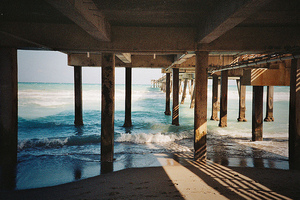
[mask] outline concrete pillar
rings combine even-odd
[[[273,106],[274,90],[274,86],[268,86],[267,89],[267,97],[266,112],[266,116],[264,120],[264,121],[269,122],[274,121],[273,112]]]
[[[290,168],[293,169],[300,169],[300,92],[299,88],[300,82],[299,76],[300,78],[300,59],[293,59],[291,65],[290,86],[290,97],[289,118],[289,156]]]
[[[247,121],[245,117],[246,107],[246,87],[247,86],[241,85],[241,83],[240,79],[235,80],[237,81],[237,85],[239,96],[239,115],[237,119],[240,122],[247,122]]]
[[[180,126],[179,125],[179,69],[177,68],[173,68],[173,103],[172,120],[172,125]]]
[[[212,93],[212,111],[211,120],[217,121],[219,120],[218,115],[219,102],[218,98],[219,100],[218,89],[219,81],[218,76],[213,76]]]
[[[170,73],[166,73],[166,104],[165,111],[165,115],[171,115],[170,106]]]
[[[227,102],[228,96],[227,98],[228,90],[228,71],[222,71],[221,74],[221,90],[220,107],[220,117],[219,126],[222,127],[227,127]]]
[[[194,159],[197,160],[206,159],[206,146],[207,124],[207,81],[208,77],[207,73],[208,63],[208,52],[196,52],[196,56],[195,79],[195,98],[194,121]]]
[[[194,108],[195,102],[195,84],[193,87],[193,90],[191,99],[190,108]]]
[[[0,48],[0,189],[14,189],[16,184],[15,179],[16,175],[15,170],[17,162],[17,155],[18,133],[18,93],[17,66],[17,49],[11,48]]]
[[[83,125],[82,108],[82,67],[80,66],[74,66],[74,81],[75,105],[75,117],[74,124],[77,126]]]
[[[253,86],[253,92],[252,111],[252,141],[262,141],[263,139],[263,86]]]
[[[182,97],[181,104],[184,104],[184,101],[186,97],[186,91],[187,87],[188,79],[184,79],[184,84]]]
[[[189,94],[192,96],[194,88],[194,81],[192,78],[190,81],[190,87]]]
[[[115,100],[114,96],[115,78],[115,55],[111,53],[102,53],[102,96],[101,125],[101,162],[113,162],[114,150],[114,116]]]
[[[123,126],[126,127],[130,127],[132,126],[131,115],[131,106],[132,100],[131,102],[132,96],[132,68],[125,68],[126,72],[126,75],[125,80],[126,78],[125,85],[125,121]]]

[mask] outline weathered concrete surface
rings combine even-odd
[[[212,95],[212,111],[211,120],[217,121],[219,120],[218,116],[219,102],[218,86],[219,84],[218,76],[213,76]]]
[[[75,105],[75,117],[74,124],[77,126],[83,125],[82,107],[82,67],[78,66],[75,66],[74,69],[74,81]]]
[[[172,125],[180,126],[179,125],[179,69],[173,69],[173,103],[172,120]]]
[[[126,76],[125,92],[125,121],[123,126],[126,127],[130,127],[132,126],[131,115],[131,106],[132,100],[131,102],[132,96],[132,68],[127,68],[125,69],[126,73],[125,72]]]
[[[241,86],[241,81],[239,80],[237,80],[237,84],[239,96],[239,115],[237,119],[240,122],[247,122],[246,115],[245,117],[246,109],[246,86],[242,85]]]
[[[208,64],[208,52],[196,52],[196,58],[195,81],[195,86],[194,93],[195,97],[194,120],[194,150],[195,148],[194,157],[195,160],[202,159],[206,159],[206,151],[207,142],[206,144],[207,126],[207,84],[208,76],[207,72]]]
[[[16,183],[15,183],[17,156],[18,132],[18,98],[17,91],[18,93],[17,66],[17,49],[11,48],[0,48],[0,114],[0,189],[14,189]]]
[[[252,111],[252,141],[262,141],[263,139],[263,86],[253,86],[253,92]]]
[[[166,102],[165,113],[164,111],[165,115],[171,115],[170,106],[170,73],[166,73]]]
[[[300,78],[299,80],[300,74],[300,59],[293,59],[292,62],[291,74],[290,91],[290,98],[289,119],[289,155],[290,167],[292,168],[296,168],[300,169],[300,122],[299,124],[300,116],[300,92],[299,88]]]
[[[115,100],[114,96],[115,78],[115,55],[110,53],[103,53],[102,56],[102,92],[101,127],[101,162],[113,162],[114,152],[114,116]]]
[[[228,95],[227,97],[228,89],[228,71],[222,71],[221,74],[221,89],[220,106],[220,117],[219,126],[222,127],[227,127],[227,103]]]
[[[266,112],[266,116],[264,120],[264,121],[269,122],[275,121],[274,120],[273,112],[273,108],[274,92],[274,86],[268,86],[267,89],[267,97]]]

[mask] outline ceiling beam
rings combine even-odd
[[[0,38],[4,35],[6,39],[0,40],[0,46],[20,48],[37,48],[46,47],[50,49],[68,53],[103,52],[107,52],[120,53],[125,52],[132,53],[136,52],[159,53],[183,54],[188,51],[209,51],[211,55],[218,51],[219,54],[240,53],[256,53],[280,51],[284,51],[286,47],[300,46],[300,30],[298,26],[286,27],[236,27],[230,30],[214,41],[208,44],[195,44],[196,29],[188,27],[132,27],[112,26],[112,31],[114,40],[110,43],[97,40],[75,24],[60,24],[38,23],[26,23],[4,22],[0,24]]]
[[[99,10],[92,0],[63,0],[65,1],[57,0],[47,0],[50,4],[74,22],[92,36],[98,40],[107,42],[111,42],[111,31],[110,24],[106,21],[105,17]]]
[[[215,40],[225,33],[239,24],[251,15],[258,11],[262,7],[272,0],[270,0],[226,0],[227,1],[222,1],[218,4],[205,21],[204,28],[199,28],[199,34],[198,43],[205,44],[209,43]]]

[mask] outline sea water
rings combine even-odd
[[[18,132],[18,162],[16,176],[16,189],[34,188],[61,184],[99,175],[101,170],[100,159],[101,115],[101,84],[83,84],[83,116],[84,126],[74,126],[74,84],[32,83],[19,83]],[[154,155],[158,153],[172,153],[176,152],[193,154],[193,109],[190,109],[190,95],[186,97],[185,103],[180,105],[180,126],[173,126],[171,116],[164,115],[165,107],[165,94],[158,88],[153,88],[149,85],[132,85],[132,128],[123,127],[125,115],[125,85],[115,85],[115,121],[114,170],[137,167],[161,166]],[[228,127],[224,128],[218,127],[218,122],[209,120],[211,113],[211,84],[208,88],[208,113],[207,158],[216,162],[230,166],[263,167],[288,169],[288,115],[289,87],[275,87],[274,102],[274,114],[275,122],[264,123],[264,141],[258,142],[251,142],[251,132],[252,88],[247,86],[246,101],[246,117],[249,122],[237,122],[238,112],[238,94],[236,85],[229,85],[228,90]]]

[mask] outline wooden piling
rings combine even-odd
[[[293,169],[300,169],[300,122],[299,124],[300,118],[300,92],[299,88],[300,82],[300,59],[293,59],[291,64],[290,85],[290,97],[289,118],[289,156],[290,168]]]
[[[171,115],[170,106],[170,73],[166,73],[166,102],[165,113],[164,111],[165,115]]]
[[[273,106],[274,90],[274,86],[268,86],[267,89],[267,97],[266,112],[266,116],[264,120],[264,121],[269,122],[270,122],[274,121],[273,112]]]
[[[237,81],[237,85],[239,96],[239,112],[237,120],[240,122],[247,122],[247,119],[245,118],[246,108],[246,86],[242,85],[241,86],[241,82],[238,78],[236,81]]]
[[[183,93],[182,94],[181,104],[185,104],[184,103],[186,96],[186,92],[188,81],[189,80],[185,78],[184,81]]]
[[[75,117],[74,124],[77,126],[83,125],[82,107],[82,67],[80,66],[74,66],[74,84],[75,102]]]
[[[218,76],[213,75],[212,92],[212,114],[210,119],[215,121],[219,121],[218,114],[219,103],[218,98],[219,100],[218,95],[219,97],[218,92],[218,87],[219,83]]]
[[[206,146],[207,124],[207,81],[208,77],[207,73],[208,63],[208,52],[198,52],[197,50],[196,55],[195,80],[195,91],[194,89],[195,97],[194,120],[194,159],[199,160],[206,159]]]
[[[253,86],[253,92],[252,111],[252,141],[262,141],[263,139],[263,86]]]
[[[173,101],[172,118],[172,125],[180,126],[179,125],[179,69],[177,68],[173,68]]]
[[[18,133],[18,97],[17,54],[17,49],[13,48],[0,48],[0,189],[6,189],[10,190],[15,188],[16,184],[15,180],[16,174],[15,170],[17,162],[17,155]]]
[[[220,117],[219,126],[222,127],[227,127],[227,110],[228,88],[228,71],[222,71],[221,74],[221,90],[220,107]]]
[[[132,68],[126,68],[125,71],[126,71],[125,76],[126,81],[125,82],[125,121],[123,126],[126,127],[131,127],[132,125],[131,115],[132,91]]]
[[[101,122],[101,162],[113,162],[114,150],[114,114],[115,100],[114,96],[115,78],[115,55],[110,53],[102,53],[102,99]]]

